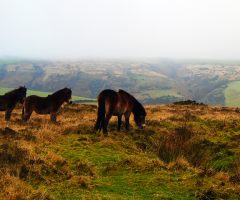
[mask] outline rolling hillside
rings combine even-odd
[[[25,85],[32,90],[43,91],[54,91],[63,87],[71,87],[75,95],[91,98],[96,98],[100,91],[107,88],[111,88],[117,90],[120,88],[128,91],[133,94],[144,103],[159,103],[174,102],[183,98],[181,94],[176,91],[175,82],[172,78],[162,72],[163,66],[171,66],[175,67],[176,65],[168,61],[153,63],[143,61],[133,60],[82,60],[84,61],[68,62],[31,61],[19,62],[19,61],[3,64],[3,61],[0,68],[0,87],[15,87],[19,85]]]
[[[0,199],[10,200],[15,199],[54,199],[58,200],[65,199],[71,200],[82,199],[196,199],[200,200],[211,199],[230,199],[234,200],[240,198],[240,187],[239,132],[240,126],[239,109],[222,107],[194,106],[179,106],[173,105],[163,106],[147,106],[147,127],[143,130],[136,129],[131,118],[132,126],[129,132],[123,131],[116,132],[116,119],[113,118],[110,124],[110,132],[108,137],[92,132],[96,117],[96,105],[65,105],[59,114],[59,124],[49,123],[49,116],[33,115],[29,123],[20,122],[21,112],[20,108],[14,111],[12,120],[7,128],[4,120],[0,121],[0,183]]]
[[[235,100],[234,93],[229,94],[229,90],[234,82],[240,80],[240,62],[199,60],[184,60],[162,59],[102,59],[96,60],[88,60],[61,62],[54,61],[0,60],[0,87],[14,88],[20,85],[25,85],[30,89],[36,91],[44,91],[49,92],[57,90],[64,87],[71,87],[74,95],[84,97],[95,99],[101,90],[110,88],[115,90],[122,89],[126,90],[131,93],[143,103],[148,104],[170,103],[186,99],[190,99],[208,104],[215,105],[240,106],[240,102]]]

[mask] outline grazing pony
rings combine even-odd
[[[15,89],[4,94],[5,95],[0,95],[0,111],[5,111],[5,120],[8,121],[10,120],[11,116],[11,114],[13,110],[18,102],[23,103],[23,102],[26,97],[27,89],[25,86],[21,86],[17,89]]]
[[[117,92],[113,90],[107,89],[108,90],[103,90],[98,96],[98,107],[97,120],[95,126],[95,130],[97,131],[103,129],[103,133],[107,133],[107,128],[109,121],[112,116],[118,116],[118,128],[117,126],[118,131],[120,131],[122,120],[122,115],[124,115],[125,119],[125,126],[126,130],[129,130],[129,122],[130,114],[133,113],[135,122],[138,127],[142,129],[145,124],[145,122],[146,112],[143,106],[131,95],[125,91],[124,90],[120,90]]]
[[[57,114],[59,111],[61,106],[64,102],[68,103],[72,103],[70,102],[72,91],[68,88],[64,88],[46,97],[41,97],[34,95],[29,96],[25,99],[24,104],[22,111],[22,117],[23,121],[27,121],[29,120],[32,113],[34,111],[39,114],[50,114],[50,119],[52,122],[56,122]]]

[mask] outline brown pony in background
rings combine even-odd
[[[70,99],[71,99],[72,92],[70,88],[64,88],[46,97],[41,97],[34,95],[29,96],[25,99],[23,108],[22,113],[22,118],[25,122],[29,120],[32,113],[34,111],[39,114],[50,114],[50,119],[52,122],[56,122],[57,114],[59,111],[61,106],[64,102],[69,103],[71,103]]]
[[[134,120],[137,126],[141,128],[145,125],[145,122],[146,112],[143,106],[131,95],[125,91],[124,90],[120,90],[117,92],[113,90],[107,89],[108,90],[103,90],[98,96],[98,107],[97,120],[95,126],[95,130],[97,131],[103,129],[103,133],[107,133],[107,128],[109,121],[112,116],[118,116],[118,128],[117,126],[118,131],[120,131],[122,120],[122,115],[124,115],[125,119],[125,124],[126,130],[129,130],[129,125],[130,127],[129,121],[130,115],[132,112],[134,116]]]
[[[0,111],[5,111],[5,120],[8,121],[10,120],[11,116],[11,114],[13,110],[16,106],[19,101],[19,103],[23,103],[23,102],[26,97],[27,89],[25,86],[21,86],[17,89],[15,89],[4,94],[5,95],[0,95]]]

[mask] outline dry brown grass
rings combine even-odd
[[[156,105],[152,106],[146,106],[147,112],[147,118],[150,120],[161,120],[168,119],[174,116],[183,116],[191,110],[191,114],[199,117],[202,119],[215,119],[217,120],[240,119],[239,112],[236,108],[230,108],[220,107],[198,106],[189,106],[163,105]]]
[[[28,185],[16,177],[15,177],[8,175],[2,175],[0,178],[0,185],[2,197],[2,199],[6,199],[4,198],[11,200],[20,199],[30,199],[30,191],[31,191]]]
[[[0,199],[9,200],[33,200],[31,199],[40,200],[54,200],[54,198],[47,195],[44,191],[38,190],[34,190],[27,184],[23,181],[16,177],[15,177],[8,174],[4,175],[1,175],[0,178],[0,186],[1,190],[0,195]]]
[[[8,125],[5,121],[1,120],[0,125],[3,127],[8,127],[7,129],[3,128],[0,132],[0,154],[2,153],[0,160],[0,178],[2,187],[0,187],[0,192],[8,197],[8,199],[32,199],[33,191],[31,187],[22,180],[28,180],[34,178],[34,180],[43,180],[48,181],[45,177],[45,173],[53,173],[70,176],[67,162],[60,156],[52,152],[43,153],[46,145],[56,143],[61,135],[63,135],[65,130],[81,124],[92,126],[95,115],[95,113],[88,113],[86,118],[86,112],[72,112],[72,110],[80,110],[88,108],[88,106],[77,105],[73,105],[61,112],[58,117],[59,124],[54,124],[49,121],[49,116],[33,114],[29,122],[25,123],[21,122],[21,109],[14,110],[11,121]],[[44,191],[33,194],[37,197],[34,199],[46,199],[44,196]],[[0,112],[1,119],[4,119],[4,113]],[[11,175],[2,175],[10,172]],[[89,108],[93,108],[90,105]]]

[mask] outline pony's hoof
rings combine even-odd
[[[60,122],[55,121],[51,121],[52,124],[56,125],[60,125]]]
[[[103,132],[103,135],[107,137],[109,136],[108,132]]]

